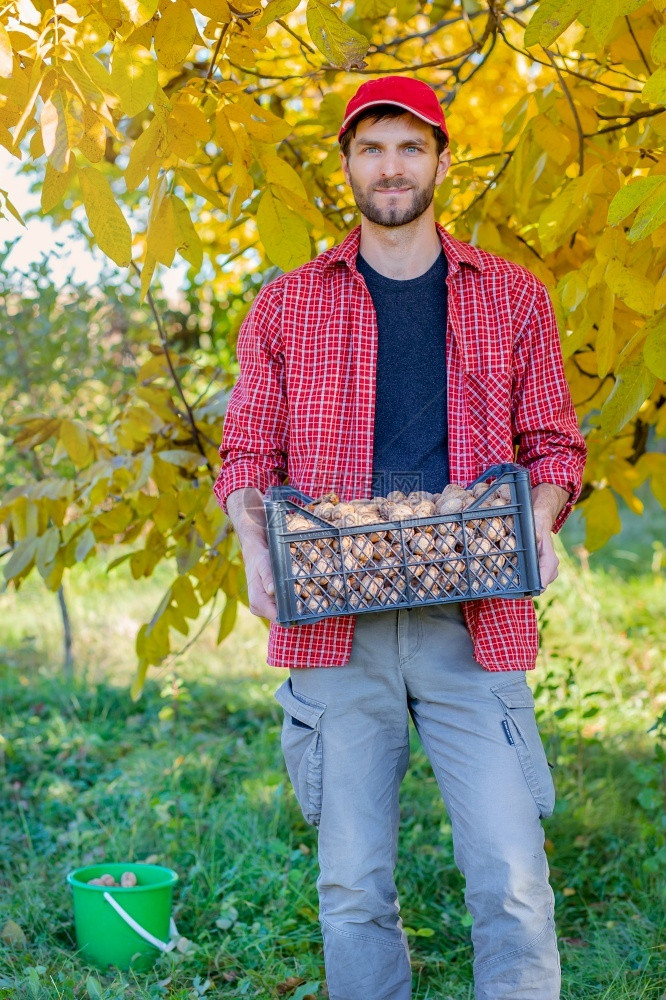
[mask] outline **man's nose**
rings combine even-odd
[[[404,174],[404,166],[397,150],[386,150],[382,159],[381,168],[382,176],[387,177],[398,176]]]

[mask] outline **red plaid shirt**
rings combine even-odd
[[[241,373],[229,401],[220,453],[223,463],[214,491],[223,509],[230,493],[246,486],[262,491],[285,481],[315,497],[334,490],[343,500],[369,496],[372,470],[376,359],[378,331],[372,299],[356,267],[361,231],[357,226],[342,243],[295,270],[277,278],[259,292],[239,334],[238,351]],[[532,485],[549,482],[568,491],[571,497],[553,528],[559,530],[579,492],[586,451],[564,376],[556,322],[545,287],[526,269],[454,239],[437,226],[448,262],[447,378],[450,481],[468,484],[492,464],[516,460],[529,469]],[[463,603],[465,619],[474,644],[476,658],[487,670],[531,669],[537,653],[536,619],[531,599],[486,599]],[[348,662],[356,617],[344,616],[292,628],[271,625],[267,663],[287,667],[338,666]]]

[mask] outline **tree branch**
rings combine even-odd
[[[552,53],[548,49],[544,49],[554,69],[569,105],[574,118],[578,135],[578,154],[579,176],[582,176],[584,172],[584,135],[581,122],[573,99],[568,87],[563,78],[559,68],[556,63]]]
[[[620,130],[628,127],[632,124],[639,120],[657,115],[666,111],[666,107],[660,106],[656,108],[632,114],[612,116],[616,118],[624,118],[629,119],[624,123],[618,123],[614,125],[607,126],[592,133],[586,133],[584,137],[589,138],[598,135]],[[597,114],[600,119],[610,117]]]
[[[639,53],[643,63],[648,73],[651,74],[652,70],[634,32],[629,16],[625,15],[625,20],[627,24],[629,31]]]
[[[165,332],[151,292],[148,288],[147,297],[156,325],[162,349],[165,356],[170,373],[187,414],[187,420],[190,426],[195,444],[197,449],[204,459],[212,478],[215,474],[205,452],[192,410],[185,396],[182,384],[175,370],[171,356]],[[132,266],[140,278],[140,271],[134,260]]]

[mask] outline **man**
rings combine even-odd
[[[275,695],[285,710],[282,750],[305,818],[319,826],[319,898],[330,1000],[407,1000],[412,996],[409,957],[393,880],[398,835],[398,789],[407,765],[410,714],[433,767],[452,823],[455,859],[466,880],[466,903],[472,915],[476,1000],[555,1000],[559,995],[559,964],[541,818],[552,812],[554,792],[525,678],[536,657],[535,613],[529,600],[488,600],[340,617],[286,630],[275,624],[274,592],[260,503],[266,488],[285,480],[315,497],[334,490],[345,500],[385,493],[407,478],[412,488],[440,491],[449,481],[467,484],[494,463],[515,460],[530,469],[542,581],[547,586],[558,570],[550,533],[561,525],[580,489],[585,450],[563,375],[556,325],[545,289],[527,270],[451,238],[434,220],[433,194],[450,165],[446,124],[434,91],[424,83],[399,76],[364,82],[348,105],[340,133],[342,168],[361,214],[361,225],[340,245],[266,286],[257,297],[239,336],[240,377],[229,403],[216,492],[237,530],[245,558],[251,611],[272,619],[268,663],[290,667],[290,677]]]

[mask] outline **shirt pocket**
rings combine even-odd
[[[479,369],[465,370],[464,379],[474,453],[481,472],[496,462],[509,462],[513,460],[512,402],[512,373],[507,369]]]
[[[275,698],[284,710],[281,743],[287,769],[299,805],[306,821],[317,827],[321,817],[323,752],[321,728],[321,719],[326,708],[324,704],[294,693],[290,677],[275,692]]]
[[[542,818],[550,816],[553,812],[555,800],[555,791],[550,769],[536,723],[533,695],[522,674],[521,677],[491,688],[492,692],[499,700],[504,710],[504,719],[502,723],[508,741],[513,745],[528,785]]]

